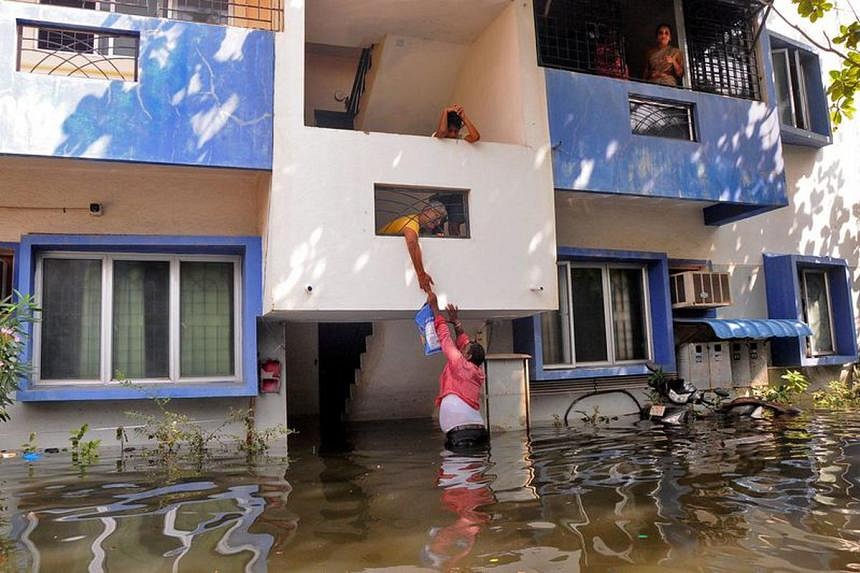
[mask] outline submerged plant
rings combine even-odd
[[[581,420],[588,425],[597,426],[600,424],[608,424],[612,421],[618,420],[618,416],[611,416],[601,415],[599,411],[599,406],[595,405],[590,415],[585,412],[580,410],[576,410],[574,411],[583,415]]]
[[[257,429],[253,410],[231,410],[231,419],[241,421],[245,429],[245,436],[235,436],[238,442],[240,450],[246,453],[249,458],[256,457],[264,454],[270,449],[272,441],[277,438],[286,436],[295,432],[284,425],[278,425],[261,429]]]
[[[796,370],[789,370],[779,377],[783,382],[776,385],[770,385],[753,389],[755,395],[765,400],[785,404],[790,404],[794,402],[798,396],[806,391],[809,385],[809,380],[804,374]]]
[[[860,407],[860,385],[852,384],[846,381],[834,380],[828,383],[827,388],[813,392],[812,396],[815,404],[818,407],[830,409],[839,409]]]
[[[29,367],[19,359],[25,348],[27,333],[27,325],[34,320],[35,313],[38,309],[30,296],[23,296],[15,293],[16,300],[10,297],[0,301],[0,422],[7,422],[10,416],[7,408],[13,404],[12,394],[18,390],[18,381],[29,374]]]
[[[37,449],[36,442],[36,432],[30,432],[29,434],[28,441],[21,445],[24,454],[30,454],[35,453]]]
[[[89,425],[85,423],[79,428],[71,430],[69,440],[71,445],[70,449],[73,463],[83,468],[95,462],[99,456],[98,449],[101,443],[100,439],[85,441],[83,439],[89,429]]]

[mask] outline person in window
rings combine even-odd
[[[447,323],[439,309],[436,295],[430,290],[427,297],[427,302],[434,314],[436,333],[447,362],[440,376],[440,388],[435,402],[439,409],[439,424],[446,437],[445,448],[455,452],[461,452],[485,445],[489,438],[485,423],[480,412],[480,395],[485,382],[485,375],[482,367],[485,357],[485,351],[482,345],[469,339],[464,333],[458,317],[458,308],[450,303],[447,307],[448,319],[455,324],[456,343],[452,340]]]
[[[437,201],[429,201],[420,212],[408,214],[395,219],[382,228],[379,233],[385,235],[401,235],[405,238],[407,249],[414,267],[420,288],[424,291],[429,293],[434,281],[425,270],[420,246],[418,242],[422,229],[429,233],[434,233],[447,221],[447,212],[444,204]]]
[[[684,73],[683,55],[681,50],[670,45],[672,38],[672,30],[668,24],[662,23],[656,28],[656,39],[657,45],[649,50],[646,55],[646,66],[643,76],[647,81],[675,87],[679,85]]]
[[[465,112],[462,106],[456,104],[444,108],[441,112],[438,125],[432,137],[458,139],[463,126],[465,125],[467,132],[463,139],[470,143],[476,143],[480,138],[480,133],[468,117]]]
[[[443,204],[447,212],[447,220],[441,225],[432,231],[433,235],[453,237],[460,237],[463,230],[463,226],[466,222],[465,197],[462,193],[439,193],[430,197],[430,201],[437,201]],[[444,224],[447,221],[447,229]]]

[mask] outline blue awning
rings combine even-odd
[[[787,319],[729,319],[698,318],[694,319],[674,319],[675,324],[704,325],[710,327],[716,337],[720,339],[760,339],[808,336],[813,335],[810,327],[802,321]]]

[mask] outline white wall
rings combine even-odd
[[[318,331],[318,323],[286,323],[285,385],[287,393],[287,402],[288,417],[297,416],[314,415],[319,413]]]
[[[521,144],[525,143],[523,97],[521,86],[519,56],[521,48],[518,31],[518,5],[512,4],[487,27],[470,47],[460,68],[450,101],[462,105],[480,132],[483,140],[508,143]]]
[[[303,5],[296,3],[286,7],[287,28],[293,33],[277,35],[274,163],[271,199],[269,240],[264,309],[291,320],[410,318],[423,301],[402,238],[375,236],[373,185],[379,183],[470,189],[471,239],[465,240],[422,239],[425,263],[441,295],[454,297],[465,311],[479,317],[533,313],[556,306],[553,199],[545,105],[541,85],[524,91],[523,114],[527,123],[526,146],[444,140],[416,136],[357,132],[304,127],[303,120]],[[523,84],[540,77],[533,51],[520,61]],[[519,34],[533,34],[531,12],[523,7],[518,14]],[[529,288],[543,286],[545,290],[538,295]]]
[[[368,79],[367,89],[361,101],[361,111],[356,120],[355,129],[360,130],[429,136],[435,131],[441,109],[448,103],[467,45],[396,35],[388,35],[381,44],[374,49],[371,72]]]

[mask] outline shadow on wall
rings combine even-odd
[[[153,19],[140,30],[139,83],[112,81],[100,96],[88,95],[82,98],[74,111],[63,123],[63,139],[53,152],[57,155],[184,164],[270,169],[272,152],[273,36],[267,32]],[[112,28],[122,16],[110,16],[101,27]]]

